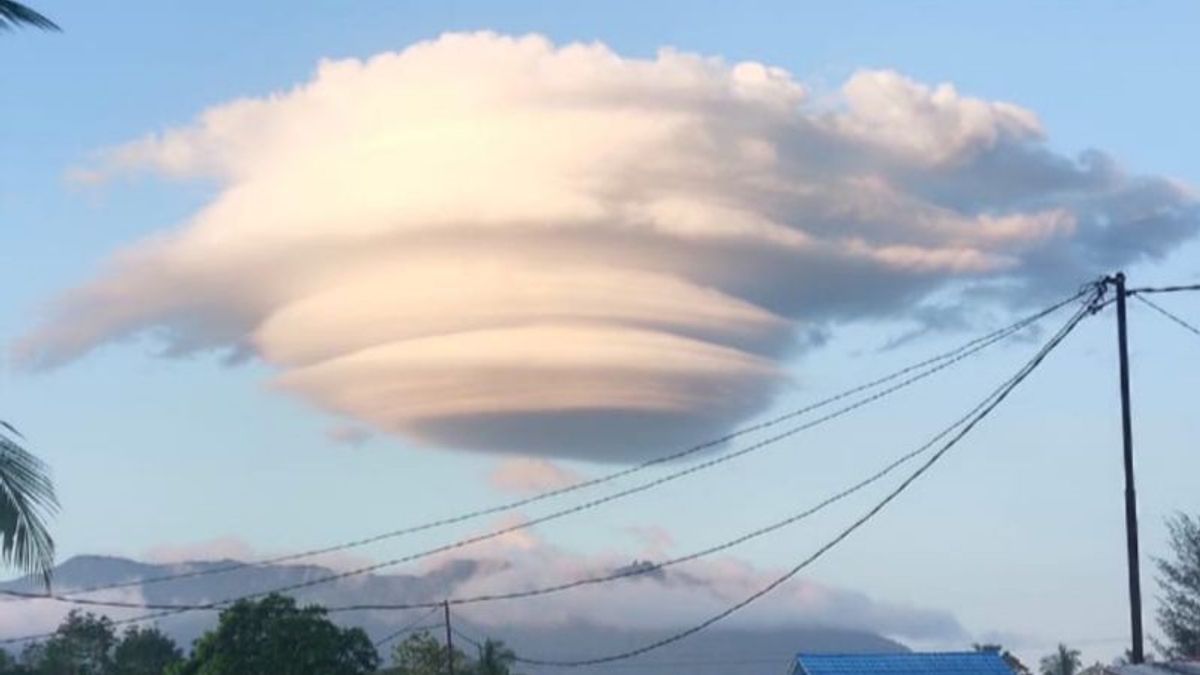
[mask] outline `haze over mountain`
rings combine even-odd
[[[668,675],[702,672],[719,672],[734,675],[782,671],[797,651],[879,652],[907,650],[902,644],[867,630],[815,624],[770,627],[717,627],[678,643],[622,663],[623,667]],[[634,648],[671,634],[681,626],[639,627],[639,622],[620,628],[578,620],[540,626],[522,621],[471,620],[469,606],[455,613],[456,628],[469,636],[501,638],[521,653],[543,658],[574,658]],[[364,575],[317,586],[296,595],[302,600],[330,606],[369,602],[410,602],[430,600],[502,562],[456,558],[415,574]],[[198,603],[306,581],[336,571],[319,565],[273,565],[102,592],[90,597],[164,603]],[[125,582],[182,572],[223,567],[237,561],[228,560],[157,564],[116,557],[85,555],[65,560],[55,571],[55,591]],[[417,621],[428,609],[398,612],[363,611],[333,614],[335,621],[363,627],[375,641],[416,620],[417,625],[438,625],[432,632],[441,637],[440,611],[422,621]],[[69,607],[44,600],[24,603],[21,612],[5,612],[8,619],[0,623],[5,638],[52,628]],[[185,647],[216,620],[213,612],[195,612],[158,619],[156,624]],[[37,583],[27,579],[0,584],[4,590],[39,591]],[[115,609],[101,612],[117,620],[141,614],[146,611]],[[566,669],[521,667],[521,672],[554,674]],[[380,648],[385,657],[390,653],[391,643]]]

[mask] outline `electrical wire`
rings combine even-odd
[[[1010,326],[968,343],[971,347],[964,352],[965,346],[953,351],[954,357],[888,388],[803,425],[788,430],[740,450],[630,488],[531,520],[399,558],[276,588],[209,603],[189,605],[142,603],[94,600],[59,595],[37,594],[9,591],[3,593],[26,599],[45,599],[83,605],[164,610],[137,617],[114,621],[114,625],[131,624],[198,610],[218,610],[237,601],[251,599],[275,593],[285,593],[355,576],[451,550],[523,529],[606,503],[724,462],[782,440],[803,430],[845,414],[924,378],[1022,329],[1031,323],[1076,300],[1089,292],[1086,287],[1074,296]],[[1,645],[50,637],[54,633],[43,633],[0,640]],[[1079,317],[1086,307],[1074,316]],[[949,448],[943,448],[936,457]],[[903,372],[913,371],[912,366]]]
[[[670,666],[720,666],[775,663],[776,664],[786,664],[794,660],[795,655],[793,651],[778,658],[760,657],[692,660],[658,661],[646,663],[621,663],[595,664],[616,668],[646,668],[651,667],[658,668]],[[483,648],[483,643],[464,632],[455,624],[450,628],[453,634],[478,650]],[[1068,644],[1076,644],[1074,641]]]
[[[444,602],[454,606],[502,600],[520,599],[559,592],[587,585],[593,585],[647,574],[724,551],[796,523],[848,497],[882,479],[901,466],[929,450],[939,441],[967,422],[999,393],[999,388],[968,412],[919,447],[900,456],[869,476],[812,506],[805,510],[716,545],[684,555],[654,563],[641,564],[610,573],[532,589],[502,593],[484,594],[459,598],[450,598],[442,602],[353,604],[325,608],[328,612],[397,610],[440,607]]]
[[[1003,385],[998,394],[931,457],[861,517],[798,564],[749,596],[694,626],[637,648],[599,657],[574,660],[535,659],[517,656],[515,661],[529,665],[560,667],[579,667],[620,661],[652,651],[694,635],[728,617],[776,589],[844,540],[852,533],[880,513],[884,508],[917,480],[998,406],[1020,383],[1026,379],[1090,312],[1090,305],[1100,298],[1097,290],[1088,304],[1080,308],[1056,334],[1009,380]]]
[[[0,594],[26,599],[47,599],[76,605],[163,610],[182,612],[207,610],[212,611],[242,599],[251,599],[275,593],[286,593],[372,572],[454,550],[526,529],[611,502],[658,486],[732,460],[781,441],[796,434],[842,416],[934,374],[1012,334],[1006,333],[975,345],[971,349],[889,387],[809,422],[786,430],[741,449],[631,487],[532,519],[408,555],[263,591],[218,601],[199,604],[174,604],[134,602],[80,598],[70,595],[60,595],[3,590]],[[355,608],[340,608],[341,612]]]
[[[471,637],[463,632],[456,626],[452,624],[450,629],[453,635],[461,639],[477,649],[483,649],[483,643]]]
[[[385,540],[464,522],[521,508],[537,502],[606,483],[725,444],[740,437],[776,426],[787,421],[887,383],[928,366],[939,365],[920,377],[905,380],[901,386],[886,390],[887,394],[943,369],[984,348],[1013,335],[1083,297],[1088,291],[1086,286],[1075,294],[1029,316],[949,350],[866,383],[762,422],[737,429],[722,436],[620,470],[520,499],[497,505],[333,545],[249,562],[241,562],[134,580],[90,586],[61,595],[7,592],[2,594],[19,599],[53,598],[59,599],[107,590],[155,584],[278,564],[359,547]],[[827,416],[821,421],[827,421],[834,416]]]
[[[1140,295],[1134,295],[1135,298],[1171,321],[1194,334],[1200,338],[1200,329],[1178,316],[1146,298]]]
[[[416,553],[367,566],[249,595],[244,598],[257,597],[274,592],[289,592],[412,561],[484,541],[550,521],[632,495],[732,460],[781,441],[790,436],[837,418],[922,380],[1012,335],[1080,297],[1080,292],[1071,298],[949,352],[953,356],[936,363],[938,357],[921,362],[925,364],[933,362],[933,366],[891,386],[816,419],[750,445],[737,451],[717,456],[707,461],[632,487],[533,519]],[[5,590],[0,593],[23,599],[48,599],[82,605],[182,610],[213,610],[242,598],[195,605],[172,605],[94,600],[74,597],[82,593],[139,585],[137,580],[88,588],[64,595]],[[886,377],[826,399],[801,410],[810,410],[847,397],[851,393],[894,379],[897,374],[911,373],[915,367],[909,367]],[[629,475],[631,469],[609,475]],[[194,575],[183,574],[170,577],[181,578]],[[776,422],[786,418],[782,416],[770,421]],[[765,423],[754,427],[765,428]],[[165,577],[151,578],[162,581]]]
[[[1200,284],[1192,284],[1188,285],[1179,285],[1156,287],[1141,287],[1127,290],[1127,295],[1153,294],[1195,291],[1200,291]]]
[[[801,521],[879,481],[901,466],[927,451],[937,442],[968,421],[971,416],[985,405],[989,397],[959,419],[919,447],[900,456],[873,474],[804,510],[719,544],[684,555],[654,563],[649,563],[621,569],[607,574],[582,578],[563,583],[518,591],[485,594],[435,601],[403,603],[364,603],[324,607],[328,613],[359,611],[385,611],[441,608],[443,604],[462,605],[504,600],[520,599],[556,593],[583,586],[603,583],[647,574],[724,551]],[[207,605],[162,604],[66,598],[65,602],[84,605],[108,607],[150,609],[207,609]]]
[[[436,613],[436,608],[434,608],[396,630],[388,634],[384,637],[374,642],[374,647],[377,649],[400,636],[409,632],[416,632],[422,630],[429,630],[437,627],[437,624],[418,625],[420,624]]]

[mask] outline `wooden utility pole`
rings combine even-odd
[[[1116,294],[1119,362],[1125,485],[1125,512],[1129,585],[1131,633],[1131,661],[1135,664],[1144,663],[1144,653],[1137,514],[1133,459],[1133,452],[1126,308],[1127,296],[1124,273],[1119,273],[1105,280],[1114,286]]]
[[[453,653],[452,630],[450,620],[450,613],[448,600],[443,603],[446,640],[446,666],[448,675],[454,675]]]

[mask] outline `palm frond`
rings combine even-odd
[[[58,509],[57,498],[45,464],[6,435],[0,432],[0,560],[24,572],[40,575],[48,588],[54,561],[55,546],[46,522]]]
[[[61,31],[60,27],[54,22],[45,16],[23,4],[12,0],[0,0],[0,29],[9,30],[20,26],[27,25],[46,30]]]

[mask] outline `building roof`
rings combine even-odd
[[[793,675],[852,675],[869,674],[904,675],[1014,675],[997,652],[971,652],[917,653],[904,653],[870,654],[798,654],[792,671]]]
[[[1155,662],[1140,664],[1127,664],[1107,667],[1108,672],[1114,675],[1200,675],[1200,661],[1177,661],[1175,662]]]

